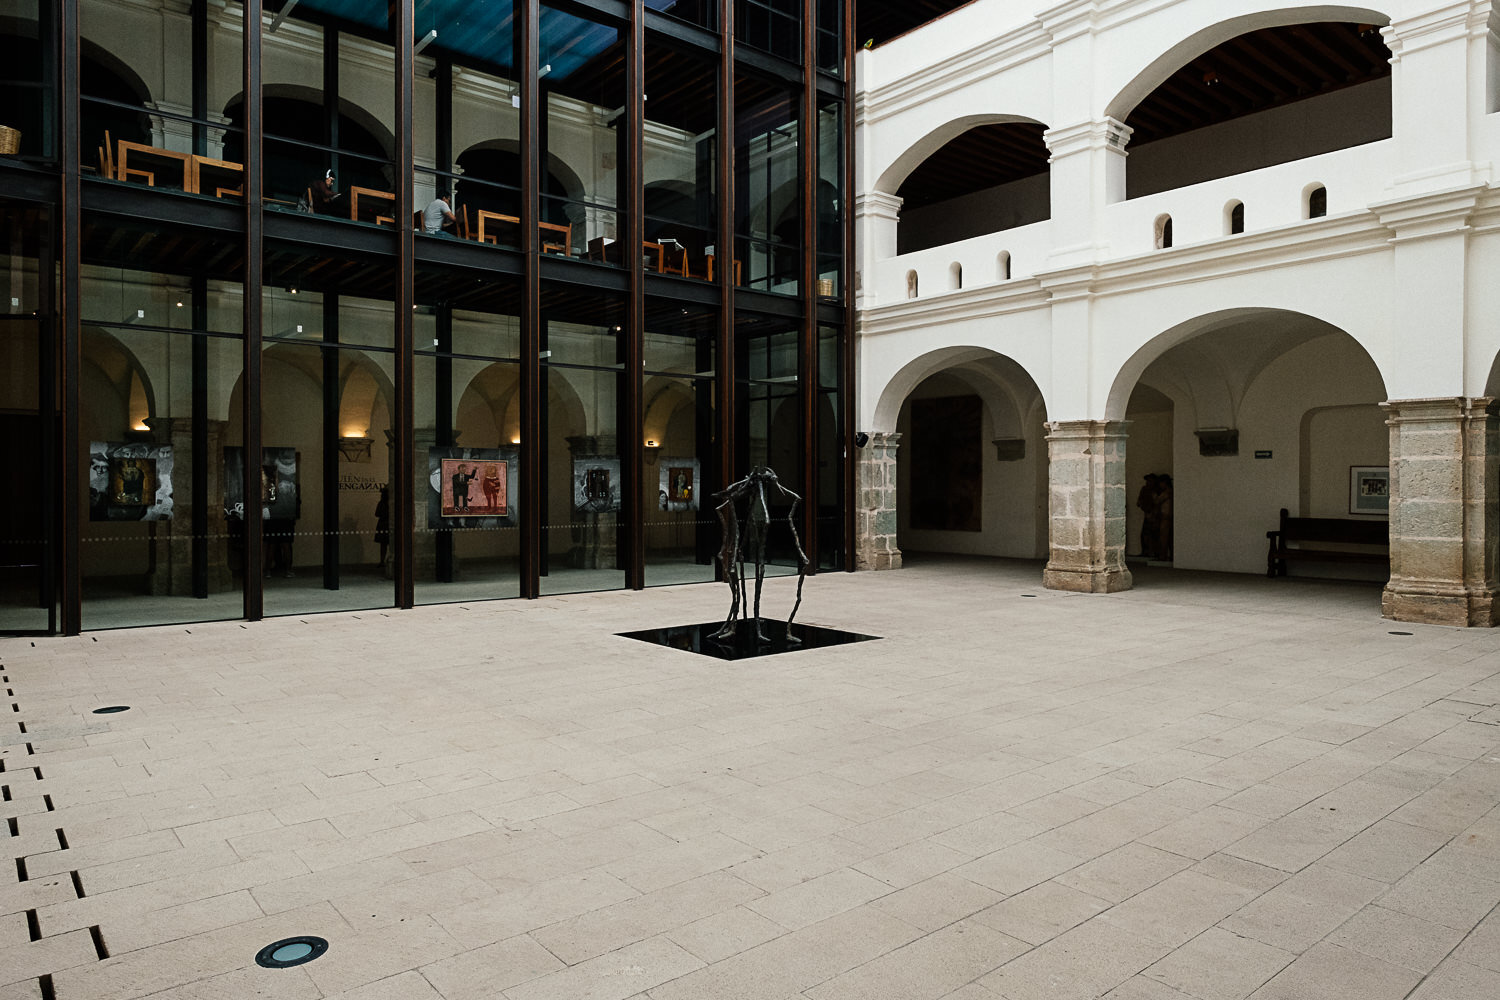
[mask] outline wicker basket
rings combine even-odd
[[[0,155],[13,156],[18,154],[20,146],[21,132],[14,128],[7,126],[0,126]]]

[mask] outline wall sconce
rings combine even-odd
[[[648,439],[644,445],[644,452],[647,465],[653,466],[657,464],[661,448],[658,442],[653,439]]]
[[[371,461],[371,450],[373,439],[366,437],[344,436],[339,439],[338,448],[344,460],[351,463],[367,463]]]

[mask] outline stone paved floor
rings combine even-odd
[[[710,620],[723,609],[723,590],[707,587],[100,633],[70,639],[0,640],[5,847],[0,883],[0,998],[358,998],[362,1000],[715,1000],[1227,999],[1494,1000],[1500,985],[1500,632],[1396,625],[1378,618],[1378,588],[1146,570],[1133,593],[1092,597],[1040,591],[1036,564],[930,560],[897,572],[825,576],[810,582],[802,619],[885,635],[882,641],[730,663],[613,637],[619,630]],[[328,954],[293,970],[262,970],[252,959],[262,945],[295,933],[327,937]],[[785,608],[791,581],[775,580],[768,600]]]

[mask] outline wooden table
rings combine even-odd
[[[193,177],[192,154],[157,148],[145,144],[119,140],[116,161],[116,180],[128,181],[132,175],[143,178],[149,186],[156,186],[156,172],[164,165],[171,169],[174,163],[180,166],[183,191],[190,191]],[[132,152],[136,154],[137,165],[144,162],[145,166],[130,167],[127,162]]]
[[[350,220],[355,221],[360,221],[360,198],[366,199],[367,204],[371,202],[386,202],[391,206],[390,210],[393,214],[396,200],[395,193],[355,186],[348,188],[350,196]],[[388,222],[394,225],[395,220],[393,215],[381,215],[378,206],[373,212],[373,220],[377,225],[383,222]]]
[[[480,209],[477,213],[478,224],[477,235],[478,242],[498,244],[499,238],[497,233],[487,233],[486,228],[487,221],[491,220],[512,225],[519,227],[520,219],[516,217]]]
[[[213,193],[218,197],[243,195],[243,176],[244,168],[242,164],[194,154],[191,159],[190,185],[187,190],[194,193]],[[205,172],[207,176],[207,187],[205,187]]]

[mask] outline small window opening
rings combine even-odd
[[[906,290],[908,299],[914,299],[918,297],[918,278],[916,270],[909,270],[906,276]]]
[[[963,288],[962,277],[962,265],[957,262],[950,263],[950,289],[957,290]]]
[[[1008,281],[1011,277],[1011,257],[1008,251],[1003,251],[998,255],[997,262],[997,268],[998,280],[1003,281]]]
[[[1307,215],[1308,219],[1327,216],[1327,195],[1326,188],[1322,186],[1317,186],[1308,193],[1307,200]]]
[[[1237,202],[1230,208],[1228,230],[1229,234],[1242,234],[1245,230],[1245,210],[1243,202]]]
[[[1165,249],[1173,247],[1172,219],[1169,215],[1163,214],[1156,219],[1155,226],[1155,249]]]

